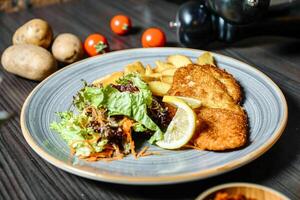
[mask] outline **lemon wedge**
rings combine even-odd
[[[202,104],[200,100],[188,97],[179,96],[175,96],[175,97],[180,99],[184,101],[189,106],[193,109],[199,108],[201,105]]]
[[[177,107],[177,111],[164,134],[164,139],[160,141],[157,141],[156,144],[160,147],[166,149],[177,149],[187,144],[192,137],[194,133],[196,125],[196,117],[195,113],[190,106],[181,99],[174,96],[164,96],[162,101],[173,105]]]

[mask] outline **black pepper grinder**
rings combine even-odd
[[[203,47],[205,45],[213,41],[217,40],[229,43],[248,37],[260,35],[271,35],[295,37],[300,37],[300,17],[287,17],[283,16],[277,17],[268,17],[267,14],[270,2],[270,0],[206,0],[208,1],[200,0],[198,1],[191,1],[184,4],[180,7],[177,13],[175,22],[170,22],[170,27],[176,27],[178,40],[183,46],[195,48]]]

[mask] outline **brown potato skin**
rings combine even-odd
[[[14,45],[19,44],[31,44],[47,48],[49,47],[52,41],[53,37],[53,33],[51,28],[49,24],[45,21],[41,19],[32,19],[17,29],[13,36],[13,43]]]
[[[38,81],[42,80],[51,74],[57,69],[57,65],[56,61],[50,52],[45,49],[41,47],[29,44],[21,44],[19,45],[14,45],[7,48],[3,53],[1,59],[1,63],[4,69],[9,72],[25,78]]]
[[[79,60],[83,57],[84,52],[82,46],[81,41],[76,35],[69,33],[62,33],[64,34],[59,34],[54,41],[52,47],[52,53],[53,55],[58,61],[69,64],[75,62]]]

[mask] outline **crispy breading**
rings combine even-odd
[[[247,133],[248,129],[247,124],[247,117],[245,112],[241,112],[237,113],[229,110],[224,109],[212,108],[204,108],[199,109],[197,115],[200,122],[198,129],[195,134],[194,140],[192,141],[194,145],[201,149],[206,150],[220,151],[234,149],[241,147],[245,145],[247,141]]]
[[[169,95],[180,96],[192,97],[201,100],[203,106],[213,108],[222,108],[231,110],[239,112],[241,110],[240,106],[236,104],[234,100],[228,93],[227,89],[222,82],[221,82],[209,73],[203,70],[198,65],[194,64],[189,65],[178,69],[175,73],[173,79],[173,83],[171,88],[168,92]]]
[[[239,103],[241,101],[242,95],[241,89],[240,86],[233,76],[224,70],[221,69],[215,66],[207,64],[208,65],[200,65],[199,67],[204,71],[207,73],[211,74],[214,78],[218,79],[221,83],[223,83],[226,88],[228,93],[233,99],[235,103]]]
[[[197,110],[197,123],[198,128],[191,142],[198,148],[205,150],[220,151],[233,149],[241,147],[247,143],[247,134],[248,130],[247,125],[247,114],[239,104],[241,97],[241,90],[238,84],[230,74],[216,67],[208,65],[188,65],[188,66],[180,68],[174,74],[172,87],[168,92],[169,95],[190,97],[198,99],[202,101],[202,107]],[[171,115],[177,112],[175,108],[168,106]]]

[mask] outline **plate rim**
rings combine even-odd
[[[274,81],[262,72],[249,64],[228,56],[213,52],[210,52],[221,58],[229,59],[246,66],[260,75],[264,79],[268,81],[273,87],[283,103],[283,118],[278,129],[268,141],[257,149],[247,155],[227,163],[226,166],[221,166],[199,171],[186,173],[179,175],[159,176],[155,177],[151,176],[138,177],[130,176],[114,175],[97,173],[97,172],[86,171],[78,166],[76,167],[70,164],[64,162],[52,156],[42,149],[34,140],[26,126],[25,119],[26,118],[25,113],[27,107],[32,97],[47,80],[59,73],[69,68],[82,62],[88,62],[87,60],[99,59],[97,58],[102,57],[106,55],[100,55],[85,59],[82,60],[69,65],[57,71],[49,76],[41,82],[30,92],[23,105],[20,116],[21,131],[26,141],[33,150],[42,158],[53,165],[63,170],[76,175],[94,180],[120,184],[135,185],[153,185],[172,184],[198,180],[214,176],[231,171],[244,165],[258,158],[273,146],[281,136],[286,127],[288,116],[288,106],[284,94]],[[179,50],[194,51],[200,53],[206,52],[204,50],[176,47],[163,47],[161,48],[151,48],[147,49],[143,48],[135,48],[115,51],[107,54],[108,55],[117,54],[140,50],[145,51],[165,49],[166,50]]]
[[[195,200],[203,200],[209,195],[220,190],[233,187],[246,187],[260,189],[264,191],[267,191],[273,194],[275,194],[283,200],[290,200],[287,196],[280,192],[270,187],[263,185],[253,183],[243,182],[229,182],[227,183],[221,184],[214,186],[211,187],[205,190],[197,196]]]

